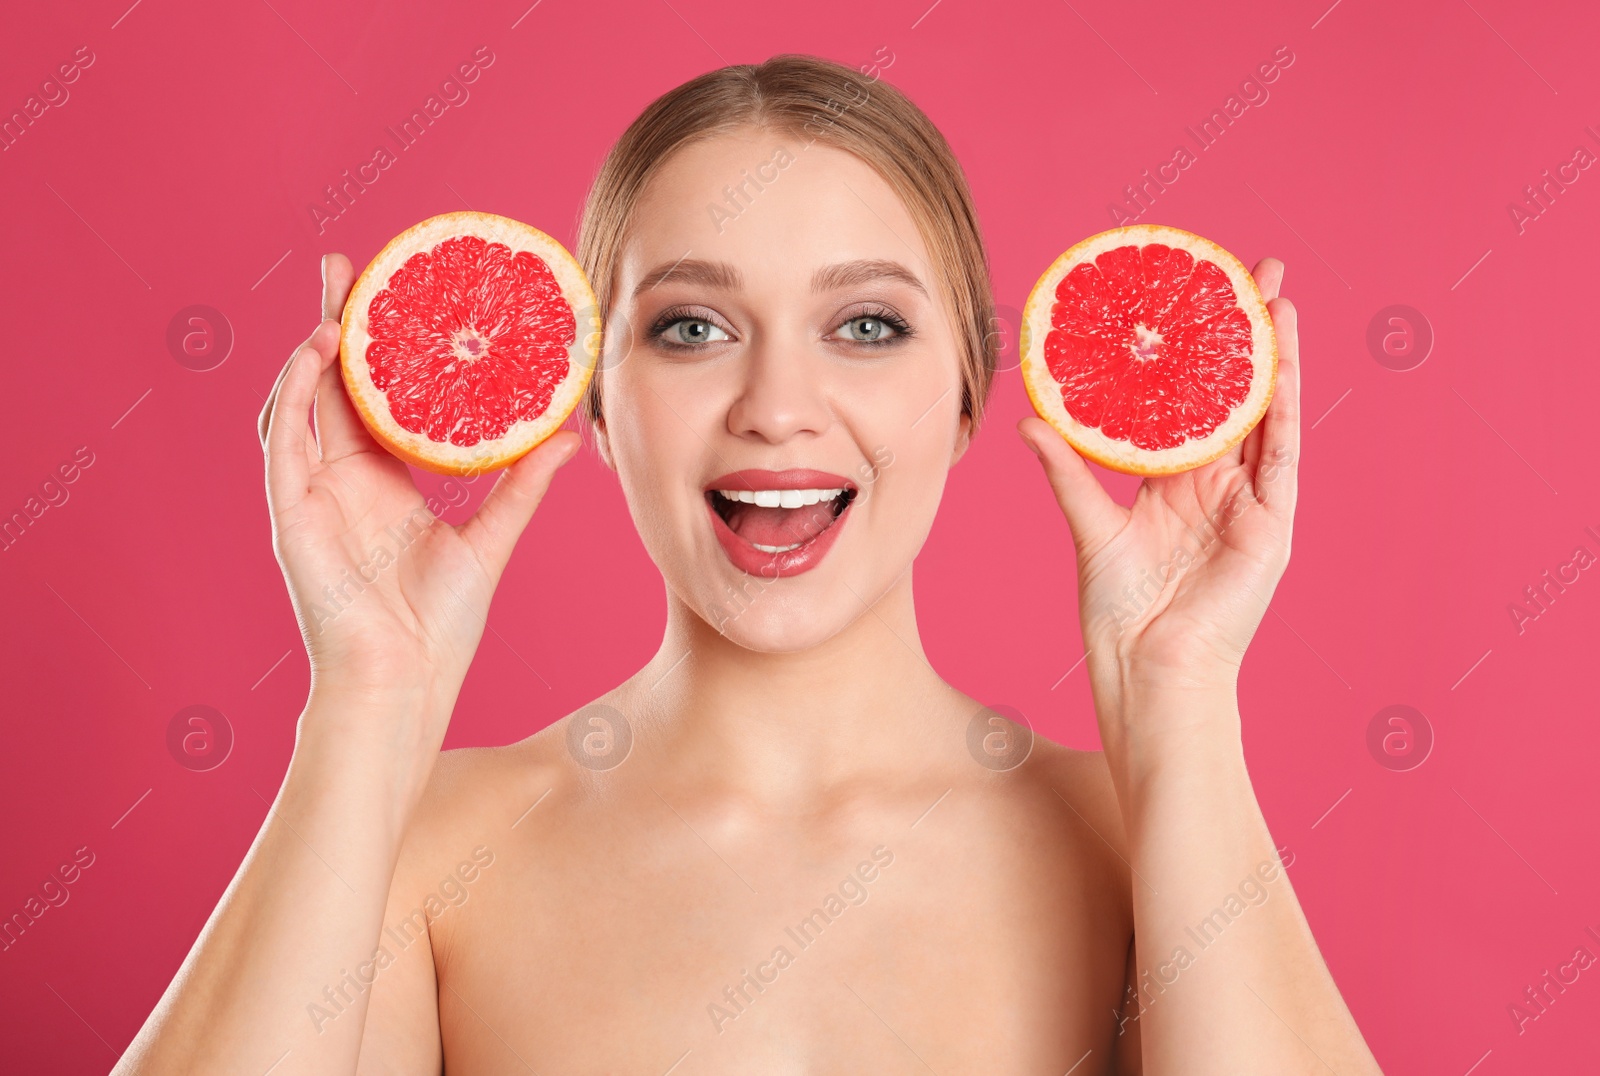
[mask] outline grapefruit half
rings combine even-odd
[[[1224,455],[1250,432],[1265,414],[1275,383],[1277,356],[1272,320],[1253,277],[1234,255],[1198,235],[1165,225],[1137,225],[1113,229],[1085,239],[1064,252],[1036,282],[1023,312],[1019,347],[1024,384],[1037,413],[1058,430],[1079,454],[1115,471],[1139,475],[1171,474],[1198,467]]]
[[[453,212],[426,219],[390,241],[355,281],[344,308],[340,346],[343,380],[356,409],[376,440],[401,459],[432,472],[456,475],[476,474],[506,466],[553,434],[581,400],[599,355],[600,328],[595,297],[578,263],[559,242],[536,228],[507,217],[477,212]]]

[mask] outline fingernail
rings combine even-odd
[[[1042,455],[1038,447],[1032,439],[1028,436],[1019,434],[1024,444],[1038,457],[1042,460]]]

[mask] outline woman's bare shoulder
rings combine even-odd
[[[1113,870],[1124,875],[1128,874],[1126,837],[1119,802],[1104,752],[1070,748],[1036,733],[1032,750],[1022,769],[1031,770],[1032,780],[1045,785],[1064,808],[1069,827],[1078,827],[1103,848]]]
[[[408,825],[406,840],[408,856],[427,859],[457,855],[462,847],[496,838],[506,840],[537,827],[525,826],[525,820],[537,811],[550,810],[570,798],[564,795],[580,779],[564,744],[565,717],[530,737],[504,746],[458,748],[440,751],[424,793]]]
[[[1075,805],[1081,800],[1108,806],[1116,810],[1116,796],[1105,752],[1096,750],[1085,750],[1064,745],[1035,732],[1032,751],[1025,765],[1037,767],[1040,776],[1059,786],[1063,795],[1070,797],[1076,794]]]

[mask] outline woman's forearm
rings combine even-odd
[[[369,993],[351,990],[341,982],[372,961],[408,815],[420,789],[408,729],[420,726],[409,700],[314,696],[302,714],[295,753],[282,786],[250,850],[172,982],[113,1073],[262,1072],[282,1061],[275,1073],[354,1073]],[[340,1011],[334,1020],[313,1020],[313,1006]],[[356,731],[362,727],[384,731],[378,736]]]
[[[1163,729],[1157,734],[1112,731],[1106,744],[1126,826],[1132,867],[1137,969],[1127,1022],[1137,1022],[1146,1074],[1379,1072],[1319,953],[1256,801],[1243,756],[1236,696],[1232,689],[1188,686],[1184,688],[1137,688],[1119,704],[1126,719],[1112,729]]]

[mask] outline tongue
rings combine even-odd
[[[780,547],[805,542],[833,524],[835,518],[830,503],[824,502],[793,509],[763,507],[737,501],[730,510],[726,520],[730,529],[744,539],[755,544]]]

